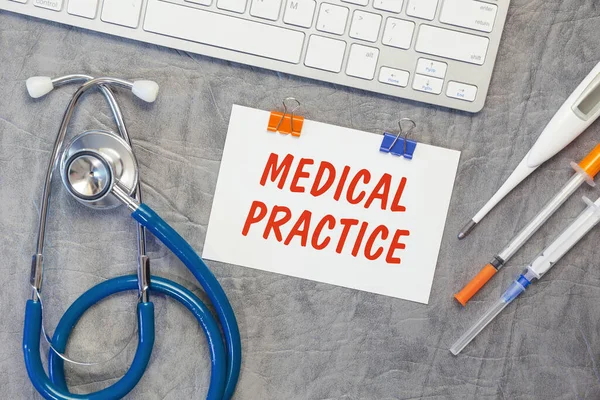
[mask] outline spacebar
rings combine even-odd
[[[230,16],[160,1],[156,0],[150,0],[147,7],[143,30],[159,34],[204,44],[292,63],[299,63],[305,36],[303,32],[296,31]]]

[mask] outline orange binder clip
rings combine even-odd
[[[283,134],[290,134],[297,137],[300,136],[304,121],[304,117],[293,114],[301,105],[297,99],[293,97],[288,97],[283,100],[284,113],[273,111],[271,112],[268,125],[267,130],[271,132],[279,132]],[[285,101],[292,101],[296,103],[295,105],[289,112]]]

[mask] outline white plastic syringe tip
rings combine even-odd
[[[45,95],[54,89],[54,86],[50,77],[40,76],[30,77],[26,82],[27,91],[32,98],[39,98]]]
[[[156,82],[147,80],[140,80],[138,81],[134,81],[132,89],[132,93],[139,98],[147,102],[151,103],[155,101],[157,97],[159,90],[159,86]]]

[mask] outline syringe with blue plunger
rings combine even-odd
[[[600,198],[594,202],[585,197],[584,201],[589,205],[561,234],[528,265],[526,269],[509,287],[503,294],[485,313],[482,317],[453,344],[450,350],[454,355],[458,354],[509,304],[522,293],[523,293],[530,284],[539,279],[549,270],[582,238],[600,221]]]

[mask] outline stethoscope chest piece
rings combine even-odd
[[[89,207],[100,209],[107,209],[116,207],[122,204],[111,192],[112,187],[118,182],[120,187],[131,195],[133,194],[137,180],[137,162],[130,147],[122,138],[111,132],[99,130],[91,130],[76,136],[67,146],[62,155],[60,166],[60,171],[63,183],[69,192],[80,202]]]

